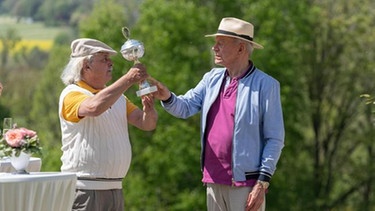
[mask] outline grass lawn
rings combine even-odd
[[[52,27],[47,27],[42,24],[44,23],[37,22],[33,22],[29,20],[24,19],[18,22],[16,18],[11,17],[7,16],[0,16],[0,36],[2,36],[6,33],[8,29],[12,28],[16,30],[18,35],[19,36],[24,40],[53,40],[60,32],[64,30],[64,28]]]

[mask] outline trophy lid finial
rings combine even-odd
[[[128,39],[130,38],[130,31],[127,27],[123,27],[122,29],[122,33],[125,38]]]

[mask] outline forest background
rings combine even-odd
[[[125,41],[120,29],[127,25],[131,30],[131,37],[144,43],[147,52],[141,60],[148,68],[150,75],[164,83],[177,94],[182,94],[196,85],[202,76],[214,66],[211,48],[214,40],[203,36],[216,31],[221,18],[231,16],[247,20],[255,25],[255,40],[266,47],[262,50],[256,50],[252,58],[256,66],[280,81],[286,134],[285,146],[267,196],[267,210],[375,210],[375,162],[374,119],[372,106],[367,105],[361,95],[374,92],[375,66],[375,2],[370,0],[285,0],[281,1],[263,0],[79,0],[0,0],[0,80],[5,87],[0,100],[0,119],[11,116],[20,125],[38,131],[44,149],[42,171],[60,171],[61,135],[57,111],[59,94],[64,87],[59,77],[69,58],[71,40],[80,37],[89,37],[101,40],[118,50]],[[175,118],[163,111],[158,101],[156,105],[159,115],[158,129],[151,132],[143,132],[133,127],[129,128],[133,151],[133,161],[127,177],[123,181],[124,192],[127,210],[205,210],[205,188],[202,184],[199,160],[200,149],[199,136],[199,115],[184,120]],[[125,73],[133,63],[124,60],[119,53],[113,58],[115,67],[113,81]],[[141,107],[140,99],[134,94],[138,87],[134,86],[124,94]]]

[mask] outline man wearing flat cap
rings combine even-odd
[[[118,211],[124,210],[124,200],[122,192],[122,179],[126,176],[131,160],[131,146],[129,141],[128,124],[133,125],[140,129],[147,131],[154,130],[158,119],[152,96],[146,95],[142,97],[143,111],[122,94],[131,86],[145,80],[148,76],[146,69],[142,64],[136,64],[124,75],[110,85],[106,85],[112,78],[113,64],[110,57],[116,54],[114,50],[103,42],[94,39],[82,38],[74,40],[71,44],[71,54],[69,62],[63,71],[61,78],[66,86],[60,95],[59,106],[59,115],[62,134],[62,172],[74,172],[77,176],[75,199],[72,210],[103,211],[113,210]]]
[[[254,28],[251,23],[235,18],[223,18],[216,33],[206,36],[215,38],[216,42],[212,48],[215,58],[215,64],[222,66],[224,68],[214,68],[205,74],[199,83],[193,88],[183,95],[178,96],[161,83],[155,80],[153,82],[159,89],[153,96],[162,101],[162,105],[167,112],[179,118],[187,118],[201,112],[201,140],[202,150],[201,164],[203,175],[202,182],[207,186],[207,207],[209,211],[222,211],[265,210],[265,195],[268,189],[271,178],[275,171],[284,143],[284,130],[283,117],[280,96],[280,87],[279,82],[256,67],[254,63],[249,59],[254,49],[262,49],[263,46],[254,41]]]

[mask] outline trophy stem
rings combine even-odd
[[[143,89],[151,86],[150,85],[147,81],[148,80],[143,80],[145,81],[140,82],[139,87],[141,89]]]

